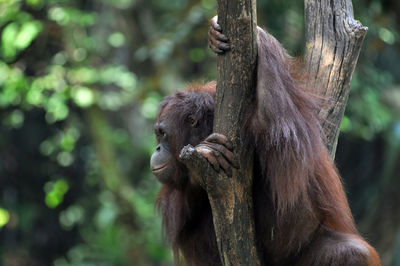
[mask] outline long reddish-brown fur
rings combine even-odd
[[[269,34],[259,28],[258,41],[257,94],[254,100],[254,107],[243,129],[243,143],[254,146],[255,152],[253,196],[257,246],[263,265],[380,265],[379,257],[375,250],[361,238],[356,229],[338,172],[324,144],[319,121],[317,116],[318,102],[295,78],[292,60],[278,42]],[[205,191],[191,184],[189,173],[182,163],[177,159],[176,186],[163,185],[156,203],[162,211],[163,222],[167,237],[174,250],[177,260],[181,253],[189,265],[221,265],[213,227],[211,210]],[[173,144],[176,159],[182,147],[187,144],[196,145],[212,132],[215,88],[215,83],[209,83],[203,86],[195,85],[189,86],[187,90],[168,97],[161,105],[160,114],[167,115],[173,118],[177,136]],[[182,124],[187,115],[195,115],[202,123],[198,132],[189,134]]]

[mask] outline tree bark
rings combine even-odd
[[[239,160],[240,169],[233,171],[233,176],[229,177],[224,174],[217,174],[204,159],[197,155],[192,146],[185,147],[181,154],[182,158],[193,173],[203,173],[195,178],[203,187],[207,191],[212,210],[214,226],[222,265],[260,265],[255,244],[255,237],[252,195],[253,167],[253,151],[241,149],[242,145],[240,137],[240,132],[255,92],[255,81],[257,53],[256,0],[218,0],[218,22],[222,27],[225,33],[230,39],[231,51],[218,59],[217,89],[214,124],[214,131],[225,135],[233,142],[235,149],[235,154]]]
[[[326,138],[326,145],[334,159],[342,119],[349,95],[351,81],[361,48],[364,37],[369,28],[362,26],[360,22],[354,19],[353,8],[351,0],[305,0],[306,55],[305,53],[306,73],[309,78],[308,83],[309,87],[329,101],[321,110],[320,114],[323,120],[322,125]]]

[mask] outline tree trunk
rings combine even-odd
[[[368,28],[361,25],[360,22],[354,19],[351,0],[305,0],[306,55],[305,53],[306,71],[309,77],[308,86],[329,101],[328,104],[323,107],[320,113],[323,120],[322,126],[326,137],[326,145],[332,156],[334,158],[342,119],[349,95],[350,85],[363,40]]]
[[[257,51],[256,0],[218,0],[218,22],[222,27],[226,35],[230,37],[231,52],[219,57],[218,62],[217,91],[214,124],[214,131],[225,135],[233,142],[235,149],[235,155],[239,158],[240,170],[233,170],[233,177],[228,177],[223,173],[218,175],[212,169],[207,169],[208,163],[202,158],[196,155],[193,147],[187,147],[183,150],[182,154],[188,166],[193,172],[202,173],[198,178],[203,187],[207,191],[212,210],[214,226],[222,265],[260,265],[256,252],[252,192],[253,170],[253,151],[241,149],[240,129],[243,124],[255,92],[255,82]]]

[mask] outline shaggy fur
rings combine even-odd
[[[242,141],[248,145],[253,145],[255,150],[253,196],[257,247],[263,265],[380,265],[379,258],[375,250],[362,239],[356,230],[339,175],[323,142],[319,120],[316,114],[318,105],[315,97],[305,91],[296,77],[293,61],[277,41],[269,34],[259,28],[258,41],[257,93],[254,101],[254,105],[242,133]],[[212,215],[206,192],[197,186],[191,184],[188,170],[178,159],[179,151],[188,144],[196,145],[212,132],[214,110],[215,82],[202,85],[190,85],[186,90],[167,97],[161,104],[157,121],[163,116],[174,129],[174,137],[170,144],[176,159],[177,170],[172,185],[163,185],[157,199],[157,204],[162,212],[163,224],[169,241],[175,253],[177,264],[181,253],[188,265],[221,265],[212,222]],[[196,128],[188,127],[186,121],[189,116],[193,116],[200,122]]]

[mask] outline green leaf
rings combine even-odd
[[[69,185],[66,181],[65,179],[60,179],[54,182],[47,182],[45,185],[44,189],[46,193],[45,197],[45,201],[46,205],[50,208],[54,208],[56,207],[63,202],[64,197],[65,193],[69,190]]]
[[[1,51],[3,56],[8,59],[12,59],[16,54],[16,49],[14,45],[14,41],[18,33],[18,27],[17,23],[14,22],[9,24],[4,28],[2,35],[2,42],[1,40],[2,47]]]
[[[351,121],[348,116],[343,116],[343,117],[340,129],[343,132],[349,132],[347,131],[351,130]]]
[[[10,219],[10,215],[9,213],[6,209],[0,208],[0,228],[4,226],[8,223]]]
[[[14,44],[17,49],[22,50],[23,50],[28,47],[31,43],[41,31],[42,29],[42,24],[38,21],[30,21],[23,24],[17,36],[16,37],[15,42]]]
[[[79,106],[83,108],[91,106],[94,102],[95,100],[95,96],[92,90],[86,87],[80,86],[75,86],[74,88],[73,95],[73,99],[75,103]]]
[[[125,41],[125,36],[120,32],[114,32],[108,37],[108,41],[111,46],[115,47],[119,47],[123,45],[124,45]]]

